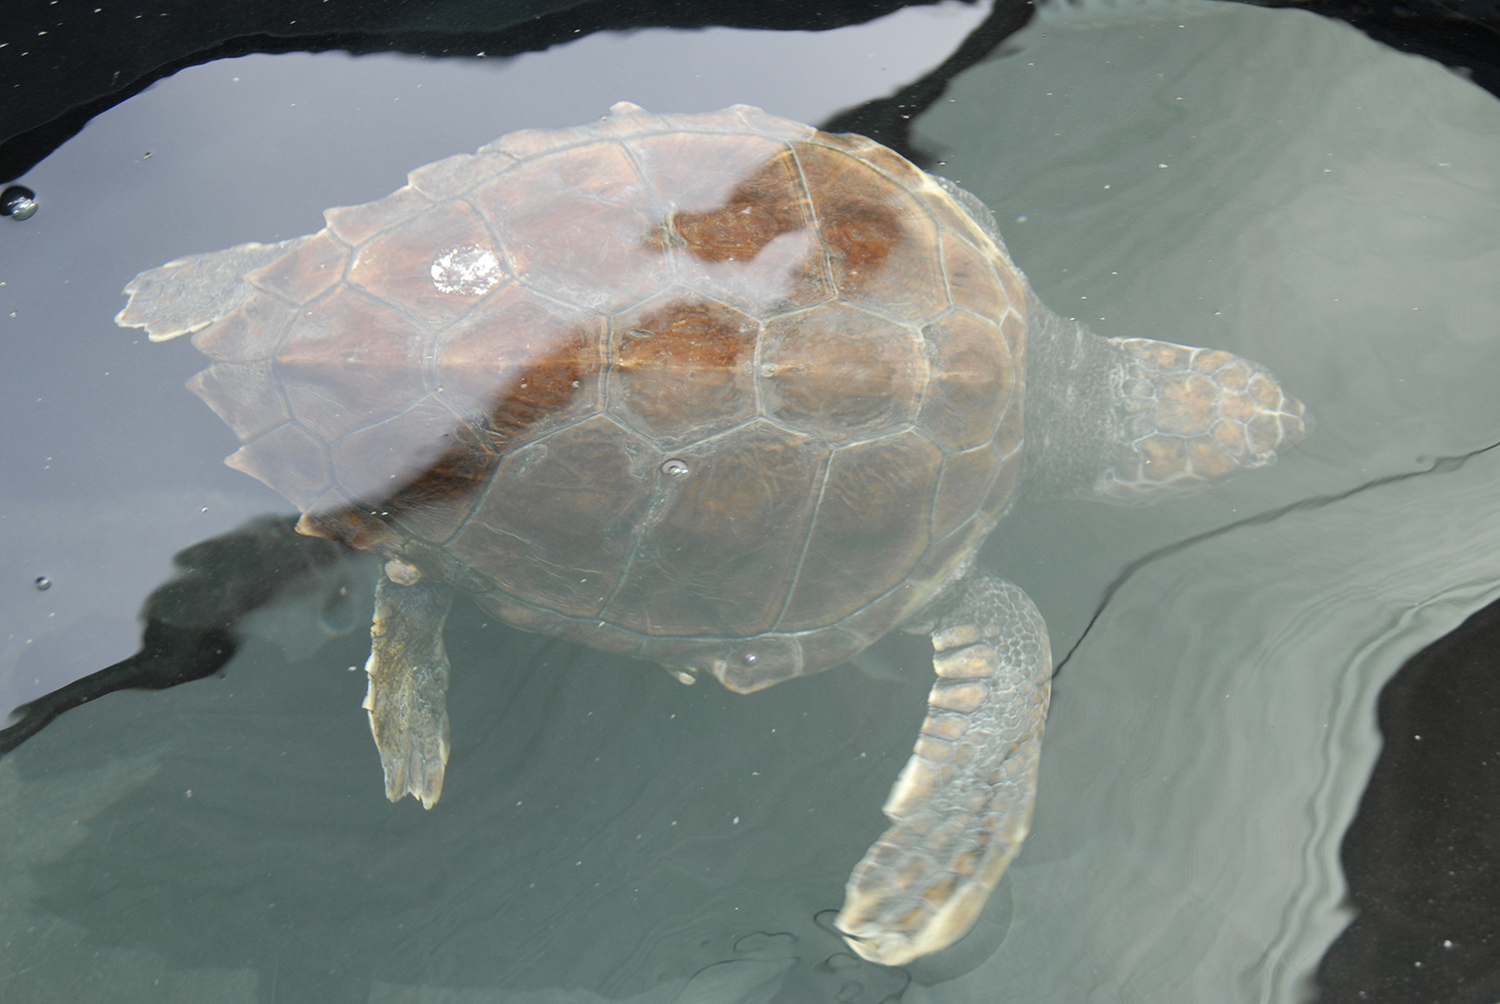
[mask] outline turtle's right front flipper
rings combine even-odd
[[[1034,802],[1040,744],[1050,696],[1051,656],[1045,625],[1032,602],[1017,586],[981,574],[965,583],[956,604],[932,632],[937,680],[929,697],[929,710],[913,754],[889,795],[883,810],[893,823],[851,873],[837,925],[860,956],[885,965],[900,965],[950,945],[967,933],[1027,834]]]
[[[402,586],[393,581],[388,571],[394,566],[399,575],[411,567],[392,561],[383,570],[376,591],[376,607],[372,629],[372,650],[366,668],[370,681],[364,704],[384,768],[387,797],[394,803],[410,792],[429,810],[440,798],[449,750],[449,720],[445,709],[450,666],[443,641],[443,627],[454,595],[451,585],[420,580]]]

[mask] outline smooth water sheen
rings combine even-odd
[[[1314,436],[1276,465],[1193,498],[1137,510],[1027,499],[986,548],[984,563],[1026,588],[1047,618],[1059,660],[1080,637],[1112,579],[1153,549],[1302,501],[1300,508],[1172,550],[1124,580],[1057,679],[1033,833],[973,940],[902,973],[855,961],[827,928],[850,866],[884,825],[878,807],[911,747],[931,677],[925,639],[893,637],[849,666],[742,698],[708,683],[686,689],[655,667],[508,630],[461,602],[449,622],[454,750],[441,805],[387,804],[361,702],[367,641],[358,623],[308,625],[305,610],[268,614],[254,632],[305,654],[322,631],[348,629],[299,662],[256,640],[217,678],[160,693],[119,693],[71,712],[0,765],[0,1001],[368,1001],[380,1004],[541,1004],[880,1001],[1292,1001],[1344,922],[1337,847],[1378,749],[1373,700],[1401,661],[1500,593],[1500,451],[1437,464],[1500,439],[1500,402],[1487,375],[1500,371],[1500,104],[1434,63],[1389,52],[1346,27],[1299,12],[1198,5],[1048,12],[995,59],[969,70],[915,129],[947,173],[991,204],[1012,252],[1045,302],[1099,330],[1227,348],[1269,365],[1316,418]],[[832,87],[868,55],[871,37],[828,33],[825,55],[722,56],[646,84],[641,32],[610,62],[602,39],[510,63],[487,106],[443,98],[407,114],[393,109],[428,88],[473,95],[483,68],[381,58],[260,57],[188,70],[102,117],[25,179],[44,197],[36,218],[6,226],[0,328],[35,353],[5,456],[2,689],[17,702],[133,651],[132,611],[180,547],[282,504],[243,475],[218,466],[234,438],[179,384],[202,364],[189,346],[135,344],[109,322],[130,275],[177,255],[315,230],[320,208],[382,196],[412,168],[519,127],[581,123],[621,98],[686,112],[744,100],[811,122],[904,80],[872,75],[858,94]],[[893,51],[916,31],[911,20],[876,44]],[[903,71],[913,77],[942,56],[940,46]],[[684,33],[683,53],[723,35]],[[265,89],[239,97],[232,76]]]

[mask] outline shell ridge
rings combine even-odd
[[[633,134],[628,137],[618,137],[617,142],[623,148],[633,167],[650,202],[652,227],[664,236],[670,229],[675,213],[665,195],[659,190],[638,150],[632,141],[645,134]],[[661,253],[667,268],[668,280],[674,286],[680,282],[681,277],[677,252],[671,241],[663,239],[661,243]],[[651,240],[653,234],[648,231],[643,242]],[[631,308],[625,307],[619,313]]]
[[[820,218],[812,192],[812,187],[808,180],[795,142],[787,142],[787,148],[795,174],[802,210],[809,230],[815,239],[821,256],[820,277],[828,290],[838,297],[837,285],[834,281],[829,249],[823,235],[823,222]],[[796,311],[788,311],[776,316],[785,316]],[[801,309],[816,309],[814,304]]]
[[[610,620],[612,606],[623,590],[650,534],[662,521],[670,508],[670,500],[661,480],[662,475],[657,471],[655,485],[652,493],[656,498],[646,509],[643,517],[637,525],[631,549],[621,563],[619,573],[614,584],[599,607],[597,617],[602,622],[609,621],[612,626],[620,630],[632,630]],[[613,415],[607,416],[618,428],[625,428]],[[631,631],[649,638],[657,638],[661,636]]]
[[[774,632],[778,630],[786,617],[799,583],[802,570],[815,534],[818,520],[827,488],[835,450],[826,444],[820,443],[826,453],[819,463],[819,467],[810,496],[814,496],[802,543],[796,562],[787,577],[787,586],[782,604],[771,624],[770,631]]]

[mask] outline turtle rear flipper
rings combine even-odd
[[[1028,832],[1035,797],[1040,745],[1050,696],[1051,656],[1045,625],[1032,602],[1018,587],[985,574],[965,582],[956,604],[932,632],[937,680],[929,697],[929,709],[913,754],[890,792],[883,811],[895,823],[872,846],[851,874],[837,925],[857,954],[884,965],[901,965],[952,944],[968,932]]]
[[[366,666],[370,682],[364,704],[382,761],[388,798],[395,803],[409,792],[429,810],[440,798],[449,750],[449,721],[445,705],[450,673],[442,632],[454,590],[448,584],[423,581],[398,586],[384,570],[377,587],[371,654]]]

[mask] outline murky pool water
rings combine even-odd
[[[970,1001],[1293,1000],[1344,923],[1338,845],[1378,749],[1374,695],[1405,658],[1500,594],[1500,452],[1474,453],[1500,439],[1500,104],[1459,77],[1301,12],[1185,5],[1050,12],[973,70],[913,126],[916,141],[993,208],[1012,253],[1045,302],[1101,331],[1221,347],[1267,363],[1316,417],[1315,435],[1273,467],[1190,498],[1133,510],[1026,498],[990,541],[982,562],[1024,587],[1045,614],[1060,659],[1033,833],[970,941],[901,972],[855,961],[828,928],[850,866],[884,826],[878,808],[910,750],[932,675],[923,639],[891,638],[850,666],[741,698],[710,683],[687,689],[654,667],[507,629],[463,602],[449,621],[453,755],[440,807],[386,803],[361,702],[368,642],[358,615],[313,617],[295,604],[267,614],[223,676],[159,693],[123,692],[71,712],[0,764],[0,1000],[496,1002]],[[504,65],[455,67],[393,58],[258,57],[189,69],[102,117],[28,176],[43,212],[7,229],[0,321],[10,346],[1,530],[11,582],[0,595],[0,695],[13,705],[134,652],[140,600],[169,574],[173,552],[286,503],[220,461],[234,438],[180,383],[202,365],[188,344],[152,345],[110,323],[126,279],[175,255],[313,231],[322,208],[381,197],[412,168],[517,129],[589,122],[620,97],[663,110],[705,110],[742,100],[812,123],[918,75],[941,59],[977,20],[974,10],[938,8],[820,37],[654,32],[582,42]]]

